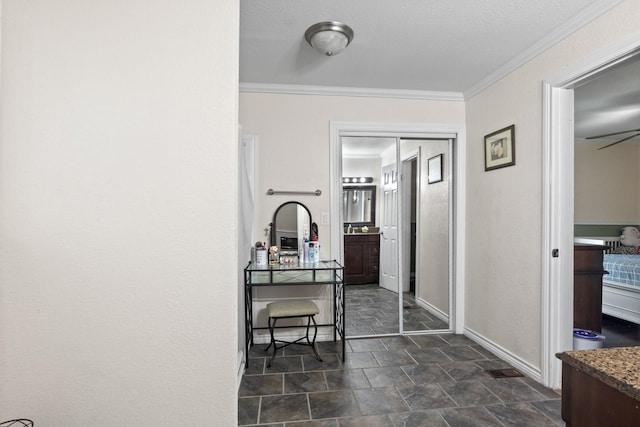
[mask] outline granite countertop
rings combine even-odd
[[[576,369],[596,378],[635,399],[640,401],[640,346],[625,347],[585,350],[569,351],[557,354],[556,357]]]

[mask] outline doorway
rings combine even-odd
[[[555,357],[556,353],[572,349],[573,313],[573,255],[574,213],[574,89],[584,84],[596,76],[640,54],[640,39],[634,40],[611,48],[603,54],[565,72],[554,79],[543,82],[543,199],[544,209],[543,222],[542,273],[543,280],[542,329],[541,380],[546,387],[557,388],[561,386],[561,364]]]
[[[455,240],[459,236],[452,231],[462,220],[464,213],[464,185],[458,188],[459,192],[454,192],[451,184],[451,193],[446,193],[451,202],[444,215],[448,224],[440,231],[447,236],[447,243],[439,246],[439,252],[447,257],[443,270],[446,278],[444,293],[446,297],[445,306],[440,310],[446,314],[447,319],[444,323],[437,317],[430,317],[433,324],[439,323],[438,327],[405,327],[403,320],[407,309],[412,310],[419,307],[413,302],[406,308],[402,291],[411,289],[411,270],[406,270],[403,263],[411,264],[411,249],[404,248],[405,243],[404,230],[410,230],[407,234],[411,235],[411,223],[403,219],[404,205],[410,198],[411,191],[402,190],[402,183],[411,181],[411,175],[402,170],[413,162],[416,180],[424,182],[422,189],[426,195],[426,157],[424,155],[421,168],[415,155],[420,144],[431,144],[435,147],[434,141],[443,141],[448,152],[444,156],[448,162],[444,172],[446,176],[445,181],[451,183],[460,176],[459,170],[453,167],[460,152],[464,152],[464,142],[459,143],[460,137],[464,138],[463,128],[455,127],[435,129],[429,126],[411,125],[414,129],[408,133],[406,125],[390,125],[332,122],[331,143],[332,160],[331,165],[332,189],[331,218],[331,237],[332,253],[341,255],[337,260],[342,263],[346,258],[344,251],[344,234],[348,227],[342,220],[342,181],[343,175],[343,138],[390,138],[394,140],[393,155],[393,168],[385,169],[389,184],[393,183],[395,174],[396,186],[396,198],[390,197],[387,204],[384,197],[378,197],[377,209],[381,211],[379,218],[384,217],[385,206],[395,207],[388,215],[395,214],[397,238],[397,285],[389,286],[384,290],[392,294],[397,322],[393,330],[383,330],[382,334],[393,335],[413,333],[431,333],[447,331],[454,331],[458,322],[456,302],[460,294],[460,285],[458,281],[464,273],[458,274],[458,263],[463,257],[456,248]],[[378,192],[382,194],[384,186],[385,174],[381,163],[379,170],[380,182]],[[419,289],[418,268],[414,276],[416,293]],[[463,202],[453,217],[453,204]],[[347,332],[347,338],[367,336],[372,334],[363,334],[351,335]],[[420,253],[420,245],[416,245],[415,256]],[[416,184],[414,191],[418,199],[419,188]],[[417,178],[423,168],[422,180]],[[369,312],[367,316],[375,316],[374,312]],[[409,156],[408,150],[412,150],[414,154]],[[423,256],[428,254],[423,247]],[[346,310],[348,319],[349,309],[348,304]],[[458,144],[453,144],[457,136]],[[381,258],[384,250],[381,245]],[[435,190],[433,184],[430,189]],[[417,220],[417,224],[423,221]]]

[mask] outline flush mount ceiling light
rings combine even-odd
[[[322,53],[328,56],[336,55],[346,48],[353,39],[354,33],[350,27],[342,23],[334,21],[328,21],[315,24],[308,28],[305,33],[305,39],[310,45]]]

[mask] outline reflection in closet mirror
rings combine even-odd
[[[379,280],[373,283],[346,285],[346,335],[350,338],[399,333],[431,333],[450,330],[449,320],[452,313],[452,259],[453,183],[451,170],[453,139],[352,136],[342,136],[341,141],[342,159],[341,174],[353,176],[371,175],[378,195],[376,206],[371,208],[377,215],[371,218],[379,232]],[[357,249],[357,239],[372,239],[370,233],[343,234],[344,262],[359,257],[364,260],[371,250]],[[429,184],[428,179],[428,159],[442,154],[442,181]],[[345,226],[349,224],[345,205],[352,195],[344,193],[347,186],[343,181],[341,204]],[[347,252],[356,251],[355,255]]]
[[[349,225],[354,227],[371,226],[375,226],[376,185],[343,185],[343,220],[345,228]]]
[[[304,241],[305,237],[311,237],[311,233],[318,229],[313,225],[310,211],[304,204],[294,201],[289,201],[281,205],[276,209],[271,226],[271,246],[278,246],[281,251],[297,251],[300,244]]]

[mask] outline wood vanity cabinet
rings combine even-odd
[[[599,332],[601,332],[602,322],[602,276],[607,273],[603,268],[603,253],[607,246],[584,244],[574,244],[574,251],[574,328],[584,329]]]
[[[379,279],[379,247],[380,235],[377,233],[365,234],[344,234],[344,283],[348,285],[351,284],[357,284],[378,283]]]

